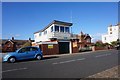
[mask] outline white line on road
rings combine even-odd
[[[0,72],[0,73],[7,72],[20,70],[24,70],[28,68],[20,68],[18,69],[13,69]]]
[[[51,63],[55,65],[56,64],[60,64],[72,62],[76,61],[85,60],[85,58],[80,58],[82,59],[77,59],[71,60],[60,62]]]
[[[104,54],[102,55],[98,55],[94,57],[101,57],[110,55],[112,54]]]
[[[82,59],[77,59],[78,61],[81,60],[85,60],[85,58],[80,58]]]

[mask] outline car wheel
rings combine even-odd
[[[16,62],[16,58],[14,57],[10,57],[8,60],[8,62],[12,63]]]
[[[41,60],[43,58],[39,55],[37,55],[36,58],[37,60]]]

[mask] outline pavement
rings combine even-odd
[[[120,65],[118,66],[116,66],[112,68],[106,70],[95,74],[93,75],[88,76],[88,78],[119,78],[120,79],[119,71]]]
[[[5,78],[75,78],[79,79],[81,78],[85,78],[91,75],[93,75],[100,72],[104,71],[118,65],[118,51],[116,50],[107,50],[109,51],[104,51],[86,52],[81,54],[81,53],[72,54],[68,55],[70,54],[58,55],[60,56],[55,55],[50,57],[51,56],[46,56],[44,60],[39,60],[41,61],[36,60],[22,61],[14,63],[3,63],[2,66],[2,77]]]

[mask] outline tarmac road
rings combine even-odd
[[[109,50],[107,51],[103,51],[89,52],[84,54],[80,54],[80,53],[70,55],[55,57],[55,56],[50,58],[46,58],[43,60],[39,60],[41,61],[36,60],[22,61],[14,63],[3,63],[2,66],[2,77],[5,78],[84,78],[86,77],[94,74],[105,70],[113,67],[117,65],[118,65],[118,57],[119,55],[118,50]]]

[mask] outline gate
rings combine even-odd
[[[69,53],[69,42],[58,42],[59,46],[59,52],[60,54]]]

